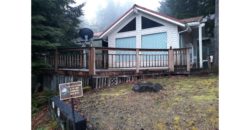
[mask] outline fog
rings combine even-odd
[[[83,23],[81,23],[80,27],[86,27],[90,28],[95,32],[101,32],[107,28],[109,26],[122,15],[135,4],[137,4],[156,11],[159,6],[159,2],[160,0],[126,0],[121,1],[113,0],[93,0],[89,1],[85,1],[86,3],[86,7],[83,7],[84,12],[85,14],[82,19],[83,21]],[[97,2],[103,2],[101,3],[95,3]]]

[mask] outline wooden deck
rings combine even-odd
[[[191,57],[189,52],[191,48],[172,49],[170,46],[170,49],[149,49],[127,48],[111,48],[91,47],[89,48],[67,48],[57,49],[53,51],[49,52],[44,61],[51,66],[50,70],[51,74],[67,76],[73,76],[72,80],[77,79],[76,77],[82,77],[90,79],[89,86],[95,86],[92,84],[96,84],[98,79],[102,78],[106,79],[107,77],[111,78],[117,78],[124,79],[126,83],[130,79],[139,79],[146,76],[153,75],[165,75],[173,73],[178,74],[189,74],[191,67],[190,61]],[[108,81],[100,81],[102,82],[106,82],[106,85],[111,84],[109,79]]]

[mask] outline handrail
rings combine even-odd
[[[79,48],[59,48],[58,51],[80,51],[84,49],[89,49],[89,47],[81,47]]]
[[[146,49],[142,48],[120,48],[106,47],[95,47],[96,50],[115,50],[130,51],[137,51],[135,50],[144,51],[167,51],[170,49],[148,49],[144,48]]]
[[[59,68],[65,67],[72,68],[70,67],[77,68],[84,68],[89,69],[89,75],[95,75],[95,69],[103,67],[102,69],[115,68],[121,68],[126,67],[131,68],[136,67],[136,71],[138,74],[141,67],[168,67],[171,72],[175,71],[175,66],[187,66],[186,70],[190,72],[190,59],[189,50],[192,48],[178,48],[172,49],[172,46],[168,49],[157,49],[135,48],[124,48],[102,47],[81,47],[77,48],[64,48],[56,49],[55,52],[50,55],[49,61],[55,68],[56,71]],[[133,54],[127,53],[108,53],[108,51],[123,51],[121,52],[129,51],[133,51]],[[144,51],[147,52],[164,52],[162,53],[153,54],[139,53]],[[84,49],[89,51],[83,52]],[[63,53],[68,52],[70,53]]]
[[[140,51],[169,51],[169,49],[158,49],[142,48],[123,48],[107,47],[81,47],[77,48],[58,48],[58,51],[80,51],[84,49],[95,48],[97,50],[114,50],[129,51],[136,51],[138,49]],[[189,47],[185,48],[173,48],[173,50],[177,50],[192,49]]]

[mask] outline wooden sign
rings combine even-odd
[[[60,100],[64,100],[72,98],[82,97],[83,96],[82,85],[82,81],[79,81],[75,82],[71,82],[67,83],[59,84],[59,88]]]

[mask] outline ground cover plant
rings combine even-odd
[[[140,129],[149,130],[197,130],[214,130],[218,129],[218,76],[214,75],[207,76],[176,76],[145,80],[154,83],[160,83],[164,89],[157,93],[151,92],[137,93],[131,90],[133,84],[126,84],[100,90],[95,92],[91,91],[84,93],[84,96],[78,99],[78,104],[76,108],[82,114],[87,117],[89,125],[90,123],[94,129],[103,130],[124,130]]]

